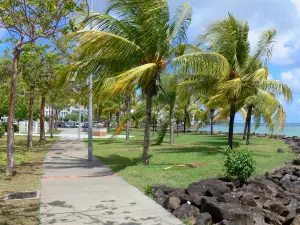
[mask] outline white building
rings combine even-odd
[[[75,112],[79,112],[79,108],[77,107],[71,106],[67,106],[65,109],[61,110],[58,111],[58,116],[60,119],[64,119],[65,118],[70,114]],[[45,116],[51,116],[51,107],[46,106],[45,109]],[[86,115],[88,112],[88,110],[83,107],[81,107],[81,113],[82,115]]]

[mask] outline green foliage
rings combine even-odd
[[[159,145],[163,142],[165,135],[166,135],[169,124],[169,120],[165,120],[167,121],[162,122],[160,129],[158,133],[157,139],[156,140],[156,144]]]
[[[253,155],[251,151],[247,149],[241,149],[233,150],[229,147],[228,146],[224,155],[224,168],[225,176],[230,179],[236,179],[241,181],[245,181],[249,178],[250,178],[253,173],[255,170],[255,162],[253,158]]]
[[[149,185],[148,184],[145,188],[145,193],[148,197],[153,198],[154,198],[154,193],[152,187]]]
[[[5,129],[3,125],[2,124],[1,122],[0,125],[0,138],[2,138],[3,137],[5,133]]]
[[[186,225],[190,225],[194,224],[192,223],[190,218],[186,217],[187,218],[183,219],[183,223]]]
[[[14,125],[14,131],[15,133],[19,132],[19,125],[15,124]],[[5,130],[6,133],[7,131],[7,124],[5,123],[4,122],[3,126]]]

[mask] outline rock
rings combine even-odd
[[[229,184],[218,179],[213,178],[211,179],[207,179],[196,182],[191,184],[187,189],[188,194],[189,194],[192,196],[203,196],[216,197],[222,195],[231,191],[231,190],[227,185]]]
[[[224,220],[222,221],[221,221],[220,225],[234,225],[231,223],[227,220]]]
[[[278,215],[268,210],[264,210],[265,214],[265,222],[270,224],[277,225],[281,225],[285,218]]]
[[[180,198],[181,202],[181,204],[188,203],[186,202],[191,202],[192,203],[194,198],[191,196],[187,194],[186,194]]]
[[[238,196],[237,196],[233,194],[231,194],[227,193],[221,196],[217,197],[217,201],[227,203],[241,204],[240,203]]]
[[[180,206],[180,202],[181,202],[179,198],[175,197],[167,197],[169,198],[165,201],[164,206],[167,210],[173,211],[179,207]]]
[[[286,150],[282,148],[278,148],[277,152],[280,153],[284,153],[285,151]]]
[[[251,193],[246,193],[239,199],[243,202],[241,203],[248,206],[256,207],[254,206],[257,206],[257,204],[255,200],[253,199],[257,197],[258,196],[256,196]]]
[[[268,210],[281,216],[285,217],[289,214],[289,210],[282,204],[277,202],[271,201],[269,200],[268,202],[267,200],[263,206],[263,208]]]
[[[208,225],[212,224],[212,218],[210,214],[208,213],[199,213],[201,214],[197,217],[197,221],[196,221],[195,225]]]
[[[170,197],[174,197],[181,198],[185,195],[185,190],[183,189],[175,189],[167,195]]]
[[[292,198],[288,206],[286,206],[289,211],[289,213],[286,217],[283,223],[283,225],[290,225],[293,221],[297,213],[297,209],[299,208],[300,204],[297,200],[293,199]]]
[[[164,193],[161,189],[158,189],[154,194],[154,199],[158,204],[163,205],[164,205],[164,204],[168,197]]]
[[[254,224],[251,212],[248,208],[244,207],[239,207],[238,208],[236,204],[229,203],[225,203],[206,202],[206,203],[201,205],[202,208],[201,208],[203,212],[207,212],[211,214],[213,222],[216,223],[220,222],[223,220],[229,220],[230,224],[245,225],[252,225]]]
[[[180,219],[183,219],[192,217],[197,218],[200,214],[200,213],[199,209],[194,206],[193,206],[189,204],[183,204],[172,213],[173,215]]]
[[[300,223],[300,215],[297,215],[294,219],[291,225],[299,225]]]

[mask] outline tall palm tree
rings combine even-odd
[[[255,115],[256,127],[260,125],[261,118],[263,118],[267,127],[273,133],[275,129],[277,130],[281,130],[284,128],[286,121],[286,115],[283,107],[280,102],[277,98],[282,97],[286,102],[290,103],[292,100],[292,92],[288,86],[279,82],[281,81],[268,80],[267,75],[263,81],[264,82],[259,82],[262,86],[253,88],[254,92],[252,96],[251,94],[245,101],[247,109],[247,115],[246,119],[245,128],[246,144],[249,145],[250,143],[251,121],[252,115]]]
[[[157,93],[160,82],[161,73],[168,68],[172,61],[175,69],[188,70],[195,72],[205,70],[210,71],[210,74],[222,75],[229,70],[229,66],[224,57],[217,53],[204,51],[188,54],[175,58],[176,47],[182,43],[186,42],[186,32],[191,21],[192,9],[188,3],[184,3],[177,8],[174,18],[170,18],[169,6],[167,0],[109,0],[107,13],[93,13],[83,22],[86,26],[84,30],[80,31],[73,35],[78,42],[78,47],[75,52],[76,62],[68,67],[67,71],[71,78],[76,74],[82,77],[86,77],[93,73],[94,77],[100,76],[103,78],[112,76],[116,76],[115,89],[118,92],[140,88],[146,96],[146,112],[143,157],[144,164],[149,164],[149,157],[150,131],[152,112],[152,99]],[[114,16],[110,16],[112,12]]]
[[[249,38],[248,40],[249,27],[247,22],[239,21],[229,13],[228,18],[217,22],[211,25],[208,29],[207,33],[203,36],[201,38],[208,44],[209,48],[219,53],[225,57],[231,68],[226,80],[223,80],[219,88],[219,93],[212,98],[213,101],[223,102],[228,102],[230,106],[229,115],[229,127],[228,144],[232,149],[233,141],[233,135],[234,121],[236,113],[242,106],[242,101],[237,101],[240,99],[245,99],[245,97],[241,98],[242,95],[247,96],[247,89],[244,89],[245,85],[244,84],[250,80],[256,80],[266,72],[264,70],[260,70],[253,72],[251,69],[257,60],[263,60],[265,63],[271,57],[272,53],[273,45],[276,34],[276,30],[268,30],[263,32],[257,45],[257,48],[255,54],[251,56]]]

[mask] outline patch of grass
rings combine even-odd
[[[150,165],[146,166],[141,163],[143,147],[143,132],[139,131],[135,131],[130,134],[134,136],[127,145],[124,139],[98,139],[94,140],[94,155],[122,176],[126,180],[143,191],[147,185],[165,184],[175,187],[185,187],[191,183],[198,180],[211,177],[223,177],[223,152],[227,145],[227,136],[217,136],[186,134],[179,134],[179,138],[175,136],[175,146],[172,147],[168,144],[169,136],[165,136],[165,141],[161,146],[154,145],[156,135],[151,137],[152,145],[150,148]],[[251,145],[246,146],[241,136],[235,136],[234,141],[234,148],[247,148],[252,151],[256,164],[256,169],[255,174],[261,174],[267,171],[284,166],[285,161],[292,159],[293,155],[290,149],[283,153],[277,153],[278,148],[283,148],[288,149],[288,146],[282,141],[271,139],[266,139],[251,137]],[[191,168],[172,168],[164,171],[165,167],[181,164],[195,163],[196,162],[202,166]]]
[[[53,130],[53,135],[57,135],[61,133],[63,131],[61,130]],[[47,134],[50,134],[50,131],[48,131]]]
[[[2,199],[8,192],[33,191],[40,189],[40,185],[42,176],[42,167],[44,158],[49,148],[57,139],[53,139],[47,138],[47,141],[43,144],[38,142],[38,137],[33,137],[33,151],[27,151],[26,144],[27,136],[15,136],[15,161],[17,173],[12,177],[5,177],[6,155],[6,138],[0,138],[0,224],[19,224],[30,225],[39,223],[39,200],[11,201],[4,202]]]

